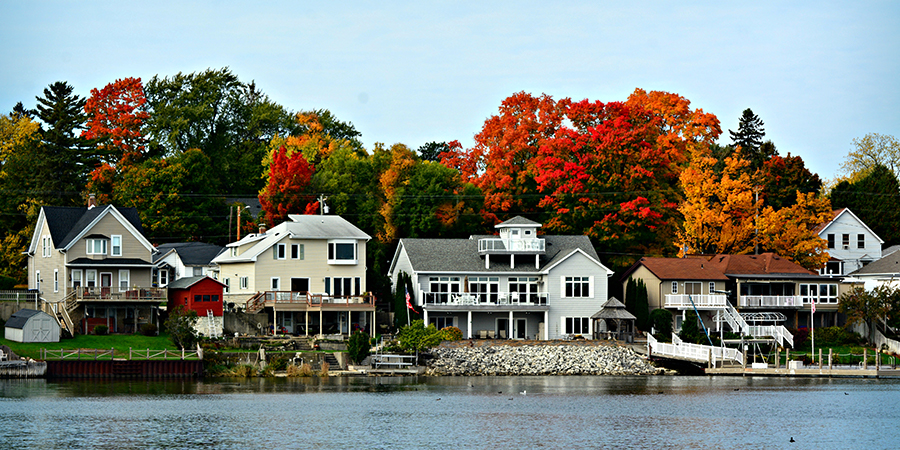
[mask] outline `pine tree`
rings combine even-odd
[[[750,108],[746,108],[743,112],[739,122],[738,132],[728,129],[734,146],[741,146],[745,155],[755,153],[763,143],[763,137],[765,136],[764,123]]]

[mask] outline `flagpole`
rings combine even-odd
[[[814,327],[814,315],[816,307],[815,306],[815,296],[811,300],[811,323],[812,345],[811,358],[814,364],[815,362],[815,348]]]

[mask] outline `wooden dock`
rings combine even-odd
[[[754,376],[789,377],[820,377],[843,378],[900,378],[900,369],[881,368],[877,370],[873,365],[869,368],[854,368],[850,367],[832,368],[812,366],[801,368],[768,367],[764,368],[757,368],[736,366],[732,367],[708,368],[704,372],[709,375]]]

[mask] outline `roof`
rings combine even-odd
[[[818,276],[816,273],[773,253],[765,253],[757,255],[732,255],[694,256],[683,258],[643,257],[623,275],[623,279],[627,279],[639,266],[644,266],[660,280],[703,280],[716,281],[747,276],[763,276],[777,278],[789,278]]]
[[[625,309],[625,305],[614,297],[610,297],[597,313],[591,316],[591,319],[608,319],[631,320],[636,320],[636,317]]]
[[[900,252],[893,252],[877,260],[872,262],[859,269],[850,273],[850,275],[865,275],[888,274],[900,274]]]
[[[222,252],[212,260],[216,263],[246,262],[253,261],[260,254],[282,240],[287,236],[292,239],[337,239],[370,240],[370,236],[340,216],[332,215],[289,215],[289,220],[274,227],[263,234],[251,234],[236,242],[230,243],[226,247],[241,247],[249,244],[251,246],[236,256],[231,256],[229,252]]]
[[[42,311],[31,309],[22,309],[11,315],[9,319],[5,322],[5,327],[19,329],[23,329],[28,320],[32,317],[43,314],[48,315]]]
[[[848,215],[855,221],[863,227],[877,239],[879,243],[883,244],[884,242],[871,228],[860,219],[848,208],[840,208],[832,211],[832,219],[816,228],[815,231],[821,237],[822,233],[833,223],[837,221],[841,216]]]
[[[67,262],[66,266],[70,267],[75,266],[107,266],[114,267],[118,266],[125,267],[149,267],[153,265],[149,262],[138,258],[114,258],[94,259],[83,257]]]
[[[420,272],[508,272],[513,271],[539,273],[565,259],[574,252],[579,250],[599,263],[599,258],[587,236],[544,236],[546,248],[545,254],[539,256],[540,267],[535,267],[533,255],[516,258],[515,268],[511,268],[507,259],[494,258],[490,259],[490,267],[486,268],[484,259],[479,256],[478,240],[484,238],[496,238],[496,236],[473,236],[468,239],[401,239],[398,251],[402,247],[408,256],[413,270]]]
[[[206,279],[208,279],[222,286],[227,286],[219,281],[207,276],[193,276],[191,277],[187,277],[181,278],[169,283],[166,287],[169,289],[187,289],[196,284]]]
[[[80,207],[62,207],[46,206],[42,208],[55,248],[66,248],[71,241],[77,237],[80,233],[100,216],[109,212],[110,208],[117,210],[139,233],[144,234],[137,210],[133,208],[118,208],[111,205],[105,205],[92,208]]]
[[[528,219],[521,216],[516,216],[495,226],[497,228],[513,226],[541,227],[541,224]]]
[[[162,244],[157,247],[158,253],[154,254],[153,262],[156,263],[171,252],[176,252],[183,263],[188,266],[202,266],[209,265],[213,259],[225,250],[225,247],[199,242],[185,242],[181,243],[172,243]]]

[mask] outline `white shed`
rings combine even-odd
[[[5,325],[5,337],[9,340],[19,342],[59,342],[60,338],[60,327],[55,318],[45,312],[31,309],[22,309],[12,315],[7,321]]]

